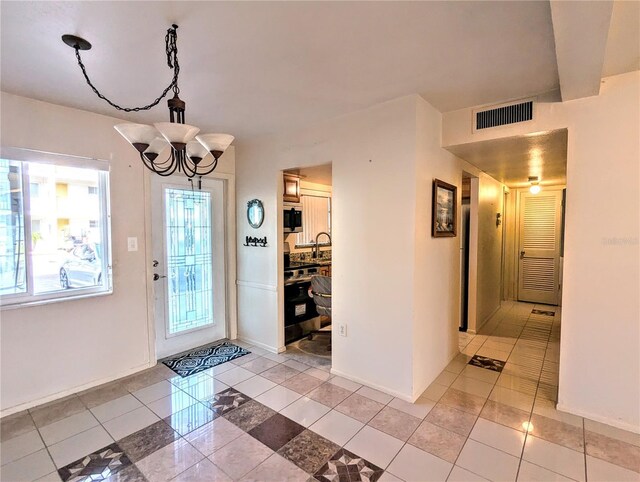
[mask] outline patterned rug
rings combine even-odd
[[[470,365],[498,372],[502,372],[505,365],[505,362],[487,357],[480,356],[475,354],[468,363]]]
[[[241,347],[228,342],[197,349],[189,353],[172,358],[167,359],[162,361],[165,365],[182,377],[186,377],[215,366],[240,357],[249,354],[250,352]]]

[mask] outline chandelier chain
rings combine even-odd
[[[163,91],[161,95],[148,105],[137,107],[123,107],[110,100],[100,92],[91,81],[86,71],[86,67],[82,61],[79,51],[79,46],[76,45],[74,48],[77,60],[86,81],[96,95],[113,107],[118,110],[126,112],[136,112],[150,109],[156,106],[166,95],[172,89],[175,95],[179,94],[180,90],[178,86],[178,79],[180,68],[177,53],[177,34],[176,30],[178,26],[174,24],[168,30],[165,38],[167,61],[168,66],[174,70],[174,74],[171,82]]]

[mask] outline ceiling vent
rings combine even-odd
[[[528,100],[515,103],[506,104],[488,109],[474,111],[475,115],[475,131],[479,130],[533,120],[533,108],[534,104],[533,100]]]

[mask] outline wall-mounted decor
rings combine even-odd
[[[457,187],[437,179],[434,179],[433,184],[432,217],[432,237],[455,237],[457,226]]]
[[[255,229],[260,228],[263,223],[264,219],[264,207],[262,201],[257,199],[253,199],[247,203],[247,216],[248,222],[251,227]]]
[[[252,247],[267,247],[267,238],[266,236],[262,238],[246,236],[245,238],[245,242],[243,246]]]

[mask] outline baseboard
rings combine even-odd
[[[35,407],[42,404],[57,400],[73,394],[81,392],[98,386],[107,383],[114,381],[152,367],[156,365],[156,360],[152,363],[148,363],[138,367],[121,372],[114,376],[104,378],[79,386],[50,395],[33,401],[20,404],[0,411],[0,417],[4,417],[21,411]]]
[[[367,380],[362,379],[344,373],[332,367],[331,373],[342,377],[357,383],[364,385],[400,399],[408,402],[413,403],[417,398],[413,400],[413,397],[387,388],[376,384]]]
[[[501,307],[501,302],[482,322],[479,326],[477,326],[475,331],[467,330],[473,334],[477,334],[486,323],[498,312]]]
[[[582,417],[627,431],[640,434],[640,427],[629,424],[616,419],[605,417],[582,410],[574,408],[558,402],[556,408],[557,410]]]
[[[237,339],[246,343],[248,343],[256,346],[272,353],[277,354],[285,350],[283,349],[279,349],[250,338],[242,336],[238,336]]]

